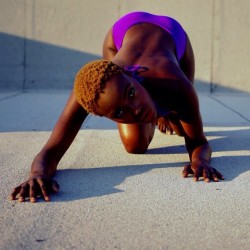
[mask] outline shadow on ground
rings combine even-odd
[[[62,188],[58,194],[52,197],[54,202],[61,202],[77,200],[115,194],[118,193],[125,192],[117,187],[124,182],[126,178],[137,175],[143,174],[157,168],[171,168],[176,167],[180,168],[180,181],[187,181],[181,178],[182,167],[188,162],[180,162],[178,163],[169,163],[155,164],[141,165],[119,166],[99,168],[90,168],[58,170],[56,178]],[[245,172],[250,170],[249,161],[250,163],[250,156],[221,156],[213,158],[212,163],[213,167],[222,172],[225,178],[222,182],[230,182]],[[207,185],[213,185],[213,182]]]
[[[244,127],[244,126],[239,128],[222,126],[221,128],[216,126],[218,129],[217,131],[211,131],[205,132],[205,134],[212,146],[213,150],[213,152],[222,152],[233,151],[237,152],[241,151],[248,150],[250,149],[250,129],[248,125],[248,127]],[[181,154],[186,152],[186,150],[184,144],[184,138],[183,140],[183,145],[178,145],[165,147],[155,148],[148,149],[147,154]]]
[[[177,160],[187,154],[184,145],[184,140],[179,140],[178,145],[168,146],[164,145],[164,139],[159,143],[163,147],[150,148],[147,152],[145,157],[151,158],[150,155],[164,159],[161,163],[140,164],[140,157],[136,160],[136,164],[117,166],[113,165],[98,167],[98,160],[102,161],[103,157],[109,156],[111,149],[107,149],[107,155],[100,147],[98,152],[103,152],[102,156],[97,159],[97,167],[91,167],[88,163],[83,160],[78,163],[73,163],[77,161],[66,163],[68,169],[64,169],[65,167],[62,161],[57,172],[56,179],[62,187],[58,195],[53,196],[52,200],[58,202],[64,202],[104,196],[125,192],[118,187],[129,177],[142,175],[155,169],[161,169],[160,174],[166,172],[166,182],[169,174],[172,171],[172,178],[178,178],[178,182],[182,183],[189,180],[182,180],[180,176],[184,165],[188,163],[186,161],[187,157],[183,160]],[[249,153],[250,143],[249,139],[250,131],[250,127],[210,127],[206,133],[213,150],[211,165],[223,174],[225,178],[224,183],[233,181],[243,174],[250,171],[250,151]],[[98,147],[104,138],[97,136],[92,145],[93,148]],[[11,143],[10,145],[19,145],[18,138],[24,138],[20,135],[17,139],[13,138],[16,144]],[[126,151],[120,156],[126,159]],[[158,132],[155,139],[159,139],[160,134]],[[120,140],[118,134],[116,139]],[[175,135],[171,139],[173,142]],[[80,153],[82,149],[78,148]],[[35,136],[34,131],[32,136]],[[176,170],[169,170],[173,168]],[[90,137],[85,137],[89,139]]]
[[[63,170],[58,170],[57,179],[63,186],[62,191],[53,200],[58,202],[63,201],[67,201],[90,198],[118,193],[124,191],[116,187],[120,184],[123,183],[126,178],[133,176],[142,174],[158,168],[171,168],[176,167],[180,168],[180,175],[183,167],[188,162],[180,162],[176,163],[168,163],[141,165],[119,166],[96,168],[87,168],[78,166],[78,168]],[[249,137],[250,133],[250,128],[241,128],[239,131],[229,127],[222,130],[207,132],[207,135],[212,138],[209,140],[213,150],[214,156],[211,162],[212,166],[214,167],[224,175],[225,179],[223,182],[228,182],[232,181],[244,173],[250,170],[250,155],[246,152],[250,147]],[[169,147],[153,148],[148,150],[147,154],[181,154],[186,152],[184,145],[178,145]]]
[[[129,177],[142,174],[150,171],[154,169],[165,168],[180,167],[187,164],[183,162],[181,163],[171,163],[157,164],[139,165],[117,166],[112,167],[90,168],[80,168],[74,169],[58,170],[56,178],[58,182],[62,184],[62,189],[53,199],[53,201],[62,202],[83,199],[102,196],[107,195],[123,192],[124,191],[116,187],[125,181],[125,179]]]

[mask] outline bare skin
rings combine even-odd
[[[42,149],[33,160],[31,168],[30,175],[29,179],[16,187],[12,192],[10,196],[10,200],[15,200],[17,196],[19,196],[18,200],[21,202],[25,201],[25,197],[29,197],[31,202],[35,202],[39,196],[43,196],[45,201],[50,201],[50,194],[59,191],[59,186],[57,182],[53,178],[56,172],[57,166],[60,160],[71,144],[78,132],[83,122],[88,115],[86,111],[80,106],[76,100],[73,92],[72,92],[66,105],[56,124],[50,137],[47,142]]]
[[[207,183],[212,179],[216,181],[224,178],[218,171],[210,166],[211,153],[211,149],[204,135],[202,121],[199,109],[198,97],[193,87],[194,73],[195,68],[193,51],[188,36],[187,39],[186,51],[178,64],[175,54],[175,45],[171,35],[155,25],[149,24],[139,24],[130,28],[125,35],[122,48],[117,53],[112,38],[112,31],[110,30],[107,35],[104,42],[103,51],[104,58],[111,60],[118,64],[123,66],[130,65],[139,65],[149,67],[149,71],[141,73],[144,79],[143,85],[150,94],[157,106],[166,111],[169,111],[165,117],[158,116],[157,120],[159,129],[164,133],[168,132],[172,134],[174,130],[178,135],[184,136],[186,145],[190,159],[190,164],[184,167],[183,173],[183,177],[187,177],[190,174],[194,174],[194,180],[197,181],[202,176]],[[136,143],[146,150],[151,139],[153,127],[148,124],[144,124],[144,129],[141,129],[142,124],[127,124],[119,123],[118,127],[123,143],[128,151],[133,147],[138,131],[140,131],[140,138],[144,136],[144,140],[139,139]],[[141,30],[147,30],[147,32],[141,32]],[[146,144],[141,145],[142,141]]]
[[[153,137],[156,123],[161,132],[171,134],[175,133],[184,137],[186,146],[190,159],[190,164],[186,165],[182,174],[184,178],[192,173],[196,182],[202,176],[207,183],[211,180],[217,181],[224,178],[219,172],[210,165],[211,149],[204,134],[197,95],[193,87],[194,73],[194,58],[192,48],[189,40],[187,37],[187,46],[184,55],[178,64],[175,53],[175,44],[170,34],[155,25],[145,23],[136,25],[130,28],[125,35],[122,48],[117,52],[113,42],[111,28],[107,34],[103,46],[103,58],[110,60],[121,66],[140,65],[150,69],[140,74],[144,78],[143,87],[132,77],[124,74],[114,77],[107,82],[104,93],[98,99],[99,113],[117,122],[120,136],[126,150],[130,153],[145,153]],[[21,202],[25,201],[25,197],[29,197],[30,202],[35,202],[39,196],[43,196],[45,201],[50,201],[50,194],[59,190],[59,186],[53,178],[60,160],[71,144],[88,114],[77,102],[73,91],[48,141],[33,161],[29,179],[15,188],[10,195],[11,201],[17,198]],[[164,116],[160,115],[160,110],[166,111]],[[127,86],[125,90],[123,82]]]

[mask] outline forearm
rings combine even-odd
[[[70,146],[78,132],[83,122],[88,114],[76,101],[73,92],[72,92],[68,101],[53,130],[50,137],[45,145],[35,158],[32,164],[31,174],[37,174],[53,176],[55,172],[58,164],[61,159],[67,150]]]
[[[81,126],[87,115],[87,113],[83,110],[79,110],[65,120],[64,116],[59,118],[59,119],[48,141],[45,145],[41,152],[46,152],[48,158],[48,160],[51,156],[58,164],[61,159],[72,143],[77,134],[81,127]]]
[[[75,98],[74,93],[72,92],[66,105],[56,124],[50,137],[45,145],[39,153],[37,154],[32,163],[30,174],[30,176],[27,181],[24,182],[15,188],[12,192],[10,196],[10,200],[15,200],[19,194],[19,201],[21,202],[25,201],[25,197],[30,197],[30,202],[36,202],[36,199],[42,194],[45,200],[46,201],[50,201],[50,193],[58,192],[59,186],[57,182],[52,178],[56,171],[59,162],[73,141],[79,130],[83,122],[88,114],[77,102]]]
[[[49,139],[45,145],[35,158],[32,165],[31,173],[35,173],[40,172],[46,175],[50,176],[54,175],[58,164],[61,159],[72,143],[80,128],[87,114],[80,110],[80,114],[75,114],[75,117],[71,117],[67,122],[63,122],[60,117]]]

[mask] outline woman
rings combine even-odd
[[[88,113],[93,113],[101,116],[105,116],[117,122],[122,142],[129,153],[144,153],[153,137],[156,123],[161,132],[171,134],[175,133],[184,137],[186,146],[190,159],[190,164],[184,167],[183,178],[193,173],[195,182],[202,176],[207,183],[211,180],[217,181],[224,178],[218,171],[210,166],[211,149],[203,132],[202,120],[200,114],[197,95],[193,87],[194,73],[194,57],[189,38],[179,23],[170,17],[158,16],[143,12],[134,12],[126,15],[119,19],[108,32],[105,38],[103,46],[103,59],[89,63],[82,68],[76,76],[74,88],[64,109],[48,141],[35,158],[32,164],[30,178],[14,189],[10,198],[15,199],[19,194],[19,201],[24,201],[26,197],[30,197],[30,202],[34,202],[41,193],[46,201],[50,201],[50,192],[57,192],[60,186],[52,179],[60,160],[74,139]]]

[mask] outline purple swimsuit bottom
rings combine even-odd
[[[113,40],[116,47],[118,51],[122,46],[123,40],[126,33],[128,29],[134,25],[141,23],[149,23],[154,24],[162,28],[172,35],[176,46],[176,55],[179,62],[185,51],[186,45],[186,34],[184,30],[180,24],[174,19],[170,17],[164,16],[154,15],[149,13],[143,12],[133,12],[125,15],[118,20],[113,26]]]

